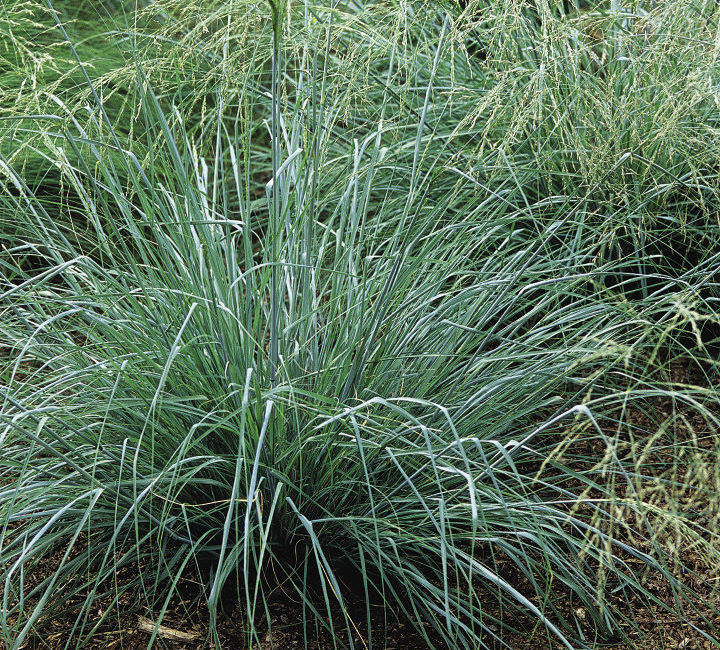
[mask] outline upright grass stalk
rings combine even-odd
[[[271,244],[271,308],[270,331],[270,368],[269,372],[271,387],[275,386],[278,363],[278,266],[280,259],[281,231],[282,233],[279,194],[279,188],[281,181],[279,174],[280,167],[279,114],[280,78],[281,60],[281,45],[282,31],[281,27],[282,13],[281,0],[269,0],[272,19],[272,57],[271,84],[272,104],[271,145],[272,155],[271,210],[269,233]]]

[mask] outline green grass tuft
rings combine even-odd
[[[718,341],[718,232],[714,5],[696,0],[616,11],[491,1],[446,9],[429,3],[190,3],[161,0],[134,15],[117,12],[118,30],[103,37],[117,59],[103,72],[90,66],[68,28],[53,36],[68,58],[48,60],[53,77],[20,94],[0,123],[0,340],[0,639],[18,649],[48,621],[71,616],[68,646],[80,647],[127,602],[161,620],[184,575],[194,570],[205,580],[197,596],[210,613],[209,641],[221,647],[216,623],[223,606],[239,604],[245,614],[248,644],[258,643],[271,621],[266,602],[278,582],[304,605],[307,637],[315,625],[328,627],[338,646],[358,647],[352,606],[381,604],[387,620],[400,615],[433,647],[491,648],[530,617],[568,649],[627,633],[633,622],[619,595],[663,609],[646,579],[661,580],[686,604],[696,596],[677,570],[677,546],[689,544],[715,561],[714,526],[679,511],[683,489],[699,504],[718,495],[717,442],[682,441],[679,421],[688,414],[714,428],[718,403],[711,358]],[[705,388],[673,381],[665,374],[677,358],[709,373]],[[636,413],[653,410],[658,399],[674,406],[656,433],[636,424]],[[15,87],[28,65],[22,38],[10,45],[19,62],[9,74]],[[562,605],[568,595],[589,617],[583,628]],[[649,461],[662,467],[662,481],[644,470]],[[119,569],[135,569],[134,579],[117,583]],[[695,634],[714,639],[710,622]],[[683,476],[680,457],[698,471]],[[31,578],[53,558],[53,570]],[[99,621],[94,607],[110,601]]]

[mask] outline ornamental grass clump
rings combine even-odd
[[[135,128],[119,130],[91,71],[75,59],[85,84],[81,101],[55,97],[53,113],[12,115],[2,123],[0,226],[5,242],[0,258],[0,519],[1,635],[8,648],[19,648],[49,621],[60,620],[70,647],[81,647],[122,607],[151,613],[160,626],[168,604],[189,572],[203,579],[194,598],[209,612],[208,640],[219,647],[218,618],[224,608],[241,607],[249,646],[261,643],[272,623],[266,602],[278,584],[302,605],[307,646],[314,626],[325,626],[338,646],[358,647],[356,633],[398,617],[409,622],[431,647],[492,647],[529,618],[567,648],[584,647],[631,624],[617,594],[665,607],[644,584],[648,575],[669,585],[681,603],[693,592],[674,575],[669,551],[653,531],[671,515],[646,509],[612,409],[670,391],[642,374],[656,349],[696,316],[674,317],[677,301],[715,283],[704,271],[689,270],[680,280],[655,273],[663,294],[623,290],[623,279],[637,272],[636,256],[599,256],[614,234],[595,230],[584,249],[586,225],[567,201],[525,195],[517,161],[497,150],[509,176],[490,190],[472,169],[477,143],[464,121],[467,88],[477,77],[478,93],[492,87],[483,66],[458,56],[457,24],[451,15],[392,5],[417,44],[386,35],[366,79],[370,105],[355,110],[333,73],[337,44],[352,38],[369,52],[379,33],[361,30],[351,8],[309,3],[303,6],[272,4],[270,50],[257,50],[239,91],[228,67],[232,42],[227,40],[212,103],[201,118],[170,95],[155,92],[134,39],[124,41],[133,64],[132,103]],[[52,202],[23,174],[24,151],[7,149],[8,139],[20,135],[36,166],[56,175],[64,194]],[[566,462],[558,447],[568,431],[596,437],[604,456],[584,464]],[[316,35],[302,47],[284,47],[294,27]],[[713,421],[711,407],[686,393],[689,408]],[[562,605],[561,595],[587,614],[582,627]],[[698,530],[678,516],[672,518],[680,536]],[[618,484],[638,496],[617,501]],[[350,613],[360,603],[365,620]]]

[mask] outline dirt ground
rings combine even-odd
[[[709,566],[695,550],[680,550],[679,555],[684,565],[683,578],[695,591],[690,606],[685,606],[683,618],[675,614],[673,594],[666,584],[649,576],[645,586],[657,598],[658,604],[652,608],[640,603],[617,600],[628,617],[624,642],[586,637],[589,647],[610,650],[643,649],[652,650],[669,649],[702,650],[720,647],[720,642],[710,641],[699,629],[714,639],[720,635],[720,567]],[[118,609],[127,608],[127,614],[112,613],[101,625],[88,647],[106,650],[123,648],[133,650],[146,648],[155,631],[158,637],[153,646],[184,650],[213,647],[206,640],[208,617],[203,608],[196,605],[199,579],[189,574],[181,579],[176,597],[170,603],[161,625],[156,631],[152,612],[139,612],[131,606],[130,596],[121,596]],[[349,604],[354,647],[360,650],[421,650],[429,645],[406,621],[386,621],[380,606],[371,611],[373,638],[367,638],[367,613],[364,603]],[[252,650],[287,650],[305,648],[302,606],[278,586],[268,605],[273,634],[265,633]],[[502,643],[498,641],[491,648],[517,650],[555,650],[564,646],[549,638],[545,630],[532,628],[532,621],[514,621],[514,626],[523,633],[502,633]],[[68,631],[74,623],[74,616],[65,621],[60,617],[43,626],[23,647],[29,648],[61,649],[74,641]],[[222,650],[247,650],[242,611],[237,607],[220,615],[218,625]],[[560,609],[582,629],[586,629],[584,608],[575,606],[570,597],[559,592]],[[699,370],[677,365],[672,370],[674,381],[697,384],[708,380]],[[707,424],[689,413],[687,420],[697,440],[717,440],[717,432],[709,430]],[[314,629],[308,632],[307,647],[322,650],[333,648],[331,635]],[[647,430],[653,426],[652,415],[645,409],[628,415],[638,427]],[[341,612],[337,610],[332,617],[340,636],[347,639],[347,627]],[[674,406],[659,398],[652,406],[661,416]],[[118,584],[134,578],[132,568],[126,568],[117,576]],[[101,620],[104,606],[100,602],[91,617]],[[443,647],[428,625],[427,635],[438,647]],[[718,504],[710,503],[707,508],[717,508]],[[648,467],[661,467],[656,462]]]

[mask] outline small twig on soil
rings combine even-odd
[[[177,641],[190,641],[197,640],[201,636],[197,633],[188,633],[173,629],[156,623],[144,617],[140,616],[138,619],[138,628],[143,631],[150,633],[153,633],[156,629],[158,635],[162,638]]]

